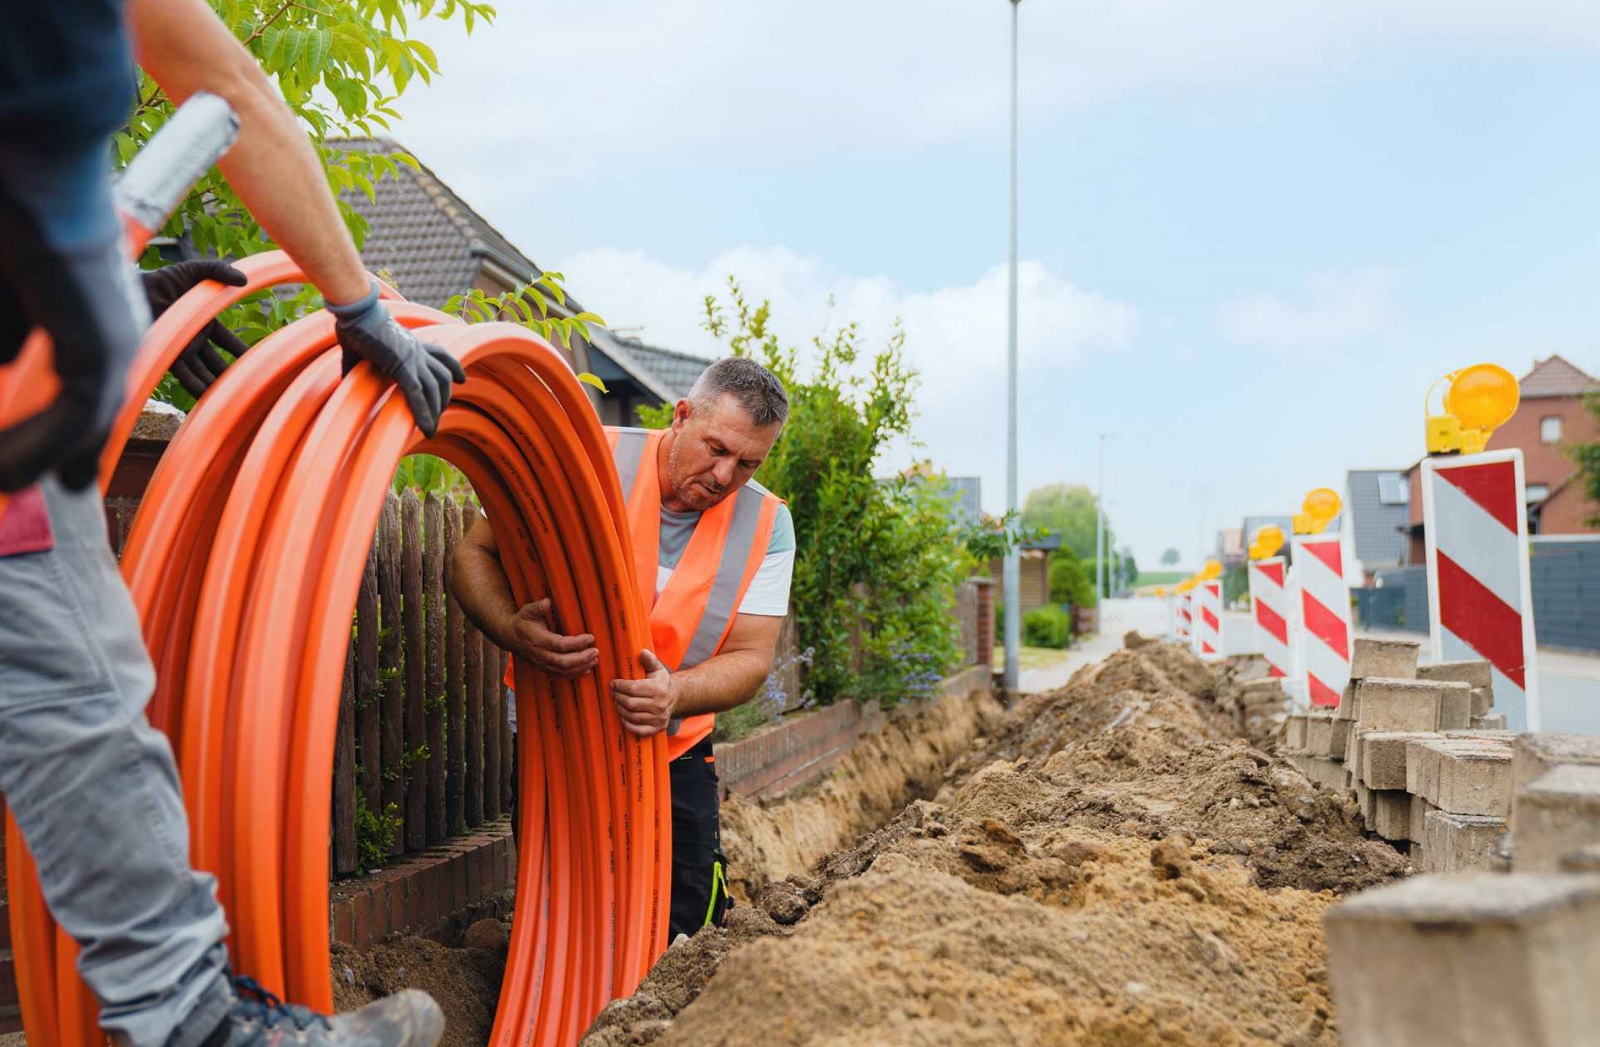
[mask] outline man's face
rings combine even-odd
[[[781,429],[780,425],[757,427],[746,410],[731,395],[726,395],[698,409],[687,400],[678,401],[672,426],[676,434],[668,453],[667,485],[677,509],[704,512],[743,486],[764,462]]]

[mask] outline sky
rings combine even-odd
[[[1019,494],[1051,482],[1101,484],[1115,531],[1148,569],[1172,546],[1189,566],[1245,514],[1292,513],[1310,487],[1343,487],[1347,468],[1406,467],[1422,454],[1424,394],[1441,374],[1478,361],[1498,362],[1519,376],[1552,352],[1600,374],[1600,134],[1600,4],[1571,0],[1023,0],[1020,12]],[[443,66],[433,85],[407,92],[394,136],[610,325],[664,346],[716,356],[719,346],[700,326],[703,299],[735,275],[751,295],[772,300],[775,329],[793,343],[856,321],[873,347],[902,320],[908,360],[921,372],[915,447],[895,447],[883,469],[926,457],[953,475],[981,475],[985,509],[1004,510],[1010,5],[1002,0],[590,0],[580,5],[504,0],[492,27],[424,29]]]

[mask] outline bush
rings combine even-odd
[[[774,372],[784,384],[791,404],[789,421],[756,478],[789,503],[798,541],[791,600],[801,642],[815,652],[805,683],[820,705],[846,696],[888,704],[932,694],[943,674],[960,662],[959,625],[951,612],[957,588],[973,571],[942,475],[923,469],[882,481],[873,472],[886,446],[909,435],[916,375],[904,362],[900,331],[876,354],[862,350],[854,323],[813,342],[802,357],[798,347],[783,344],[769,326],[769,306],[752,304],[732,280],[728,308],[708,296],[706,327],[737,356],[751,357]],[[670,410],[638,412],[644,425],[659,427],[670,422]]]
[[[1067,647],[1071,639],[1072,619],[1065,610],[1055,606],[1048,606],[1034,609],[1024,614],[1022,622],[1023,643],[1028,646],[1059,649]]]
[[[1083,563],[1070,548],[1064,546],[1051,554],[1049,573],[1050,598],[1053,603],[1090,608],[1097,604],[1091,575],[1085,572]]]

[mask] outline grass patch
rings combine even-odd
[[[1148,586],[1156,586],[1171,585],[1182,581],[1189,576],[1189,572],[1177,571],[1163,571],[1151,572],[1141,571],[1135,580],[1132,588],[1140,588]]]
[[[1066,659],[1069,653],[1067,650],[1028,646],[1024,645],[1019,652],[1019,664],[1022,671],[1044,668],[1057,664]],[[1005,657],[1004,647],[997,645],[994,650],[993,671],[998,672],[1004,671]]]

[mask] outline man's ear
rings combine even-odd
[[[692,403],[686,398],[680,400],[676,403],[671,427],[675,430],[681,429],[693,413]]]

